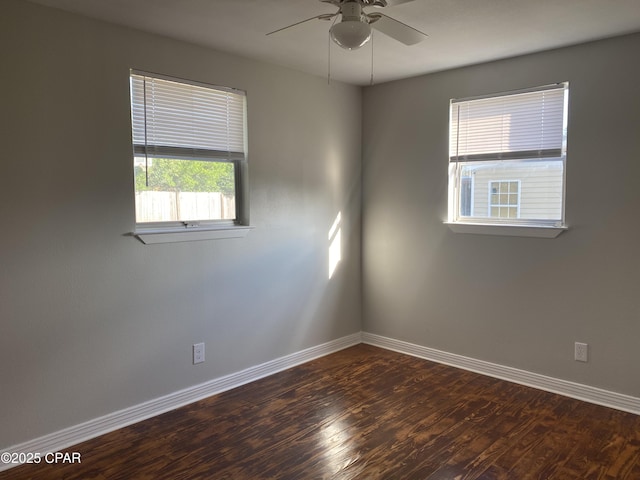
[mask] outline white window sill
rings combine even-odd
[[[147,230],[141,229],[134,232],[134,235],[145,244],[153,244],[182,242],[212,240],[234,238],[242,238],[246,236],[253,227],[247,226],[235,226],[230,226],[211,228],[167,229],[151,229]]]
[[[455,233],[477,234],[488,235],[513,236],[524,237],[549,238],[555,238],[568,229],[567,227],[541,226],[507,225],[472,223],[450,222],[443,222]]]

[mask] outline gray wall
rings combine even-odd
[[[363,330],[424,346],[640,397],[640,255],[638,251],[640,198],[640,61],[640,35],[633,35],[365,88],[363,118]],[[570,230],[554,240],[544,239],[454,234],[442,223],[447,217],[448,99],[537,86],[561,81],[570,81],[566,215]],[[574,340],[590,344],[590,363],[573,361]]]
[[[361,330],[360,251],[361,89],[319,78],[14,0],[3,0],[0,18],[2,182],[0,216],[0,447],[18,443]],[[134,204],[128,82],[129,67],[247,90],[248,94],[249,179],[253,230],[246,238],[146,246],[127,234],[134,229]],[[332,279],[328,279],[328,232],[339,210],[343,220],[343,259]],[[191,344],[206,342],[206,364],[191,366]]]

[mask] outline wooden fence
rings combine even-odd
[[[153,191],[136,192],[135,202],[136,206],[136,222],[181,221],[215,219],[235,219],[235,197],[217,192],[175,192]]]

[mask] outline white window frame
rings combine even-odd
[[[554,238],[567,229],[565,222],[566,159],[567,143],[568,92],[568,82],[507,92],[450,100],[450,147],[448,213],[447,226],[456,233],[473,233],[499,235],[529,236]],[[563,165],[561,218],[559,220],[513,219],[501,219],[490,217],[489,209],[486,217],[468,217],[460,214],[460,205],[462,166],[463,162],[484,162],[488,165],[502,161],[523,162],[546,159],[557,158]],[[465,102],[471,103],[476,100],[501,100],[514,95],[544,92],[548,90],[562,90],[563,95],[562,116],[562,135],[559,145],[556,138],[552,149],[542,145],[539,150],[529,149],[521,151],[505,151],[499,150],[494,153],[480,153],[458,150],[459,133],[453,131],[454,117],[458,126],[458,113],[453,109]],[[521,189],[518,191],[518,215],[520,218]],[[555,135],[560,133],[554,130]]]
[[[235,187],[235,218],[223,220],[207,219],[190,221],[136,222],[134,235],[147,244],[244,237],[249,231],[248,185],[246,92],[231,88],[218,86],[132,69],[130,73],[133,143],[133,158],[150,151],[149,158],[153,158],[153,151],[189,160],[202,160],[228,162],[234,165]],[[134,81],[158,80],[173,82],[183,85],[199,87],[232,94],[236,98],[242,97],[242,134],[241,145],[213,150],[208,150],[197,145],[175,146],[158,145],[147,139],[146,128],[144,136],[137,134],[134,125],[139,125],[139,113],[134,114],[133,102],[134,98],[133,85]],[[145,125],[147,121],[146,100],[143,112]]]

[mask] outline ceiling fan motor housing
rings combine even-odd
[[[362,21],[362,6],[360,2],[356,1],[348,1],[341,4],[340,11],[342,15],[342,21]]]

